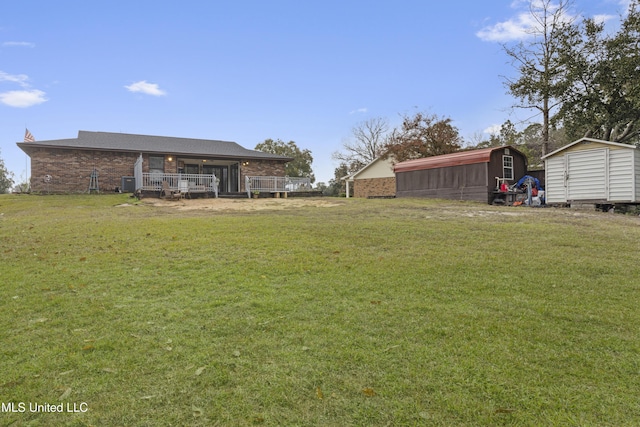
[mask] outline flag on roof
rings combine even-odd
[[[25,129],[24,143],[25,142],[35,142],[35,138],[34,137],[28,129]]]

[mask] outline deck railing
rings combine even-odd
[[[174,190],[178,190],[184,193],[214,193],[218,198],[218,178],[212,174],[187,174],[142,172],[142,161],[136,163],[135,173],[136,191],[155,191],[159,192],[162,190],[163,182],[167,182],[170,189]],[[312,187],[310,178],[296,177],[258,176],[245,176],[245,187],[248,197],[254,192],[284,193],[288,192],[309,191]]]
[[[145,191],[161,191],[164,181],[168,183],[170,189],[174,190],[178,190],[184,193],[214,193],[218,198],[218,180],[214,174],[185,174],[163,173],[152,173],[141,173],[142,186],[138,189]],[[136,181],[136,187],[140,186]]]
[[[307,191],[312,189],[310,178],[302,177],[294,177],[262,176],[245,176],[245,185],[247,193],[250,196],[252,192],[286,192]]]

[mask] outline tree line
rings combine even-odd
[[[626,16],[622,18],[619,29],[614,33],[607,32],[604,22],[592,18],[576,19],[572,13],[572,0],[564,0],[554,3],[550,0],[530,0],[530,13],[536,25],[530,29],[530,38],[512,46],[502,45],[517,73],[518,77],[514,79],[505,78],[507,89],[518,101],[515,107],[538,111],[542,116],[542,153],[548,153],[548,145],[553,143],[553,129],[562,129],[569,140],[589,137],[623,143],[637,143],[640,135],[640,31],[640,13],[639,0],[631,0]]]
[[[401,125],[392,129],[387,118],[371,118],[356,125],[352,130],[351,138],[343,144],[342,149],[331,155],[339,163],[329,184],[320,183],[316,186],[328,195],[337,195],[342,189],[342,178],[357,171],[381,156],[393,156],[395,162],[450,153],[465,149],[472,149],[506,145],[514,146],[527,155],[530,166],[538,166],[545,154],[583,136],[625,143],[637,143],[640,135],[640,13],[639,0],[631,0],[628,11],[616,33],[608,34],[603,23],[587,17],[580,22],[571,15],[572,0],[529,0],[529,8],[533,25],[528,32],[529,37],[516,44],[502,46],[516,72],[517,78],[503,77],[506,90],[518,101],[512,108],[534,111],[542,118],[541,122],[527,123],[522,131],[510,120],[504,121],[499,130],[485,139],[477,137],[472,141],[464,141],[451,118],[425,112],[401,115]],[[300,149],[294,141],[267,139],[255,146],[256,150],[292,157],[293,161],[287,164],[285,174],[294,177],[308,177],[315,182],[312,166],[313,157],[309,149]]]
[[[542,122],[524,121],[526,125],[522,131],[510,120],[505,121],[497,132],[484,139],[478,137],[473,141],[464,142],[451,118],[419,112],[414,115],[404,115],[399,128],[391,129],[385,118],[375,118],[364,121],[353,128],[351,141],[344,143],[342,150],[333,154],[333,158],[340,162],[330,186],[336,193],[341,187],[341,178],[355,172],[378,157],[391,155],[398,161],[449,153],[464,149],[473,149],[506,145],[514,146],[527,155],[530,166],[542,166],[541,158],[552,151],[582,137],[588,137],[621,143],[640,144],[640,0],[632,0],[616,32],[608,33],[604,23],[593,18],[577,19],[572,12],[573,1],[569,0],[529,0],[529,11],[534,25],[528,29],[528,37],[514,45],[502,44],[503,49],[515,71],[516,78],[502,77],[506,90],[518,101],[511,107],[531,111]]]
[[[398,162],[411,159],[445,154],[462,150],[511,144],[527,155],[530,165],[540,165],[542,156],[582,136],[623,143],[640,144],[640,0],[631,0],[626,15],[622,17],[617,32],[609,33],[604,23],[592,18],[579,19],[572,12],[573,0],[529,0],[529,10],[534,26],[529,28],[527,38],[515,44],[503,44],[503,49],[515,71],[516,77],[503,77],[505,88],[516,101],[512,108],[534,112],[539,122],[529,120],[516,124],[509,120],[505,121],[499,130],[485,139],[475,136],[473,141],[464,141],[451,118],[424,112],[401,115],[401,125],[392,129],[387,118],[371,118],[356,125],[352,130],[351,139],[344,143],[342,149],[331,156],[339,163],[330,182],[318,186],[331,196],[337,194],[342,186],[341,178],[355,172],[381,156],[391,156]],[[295,159],[286,166],[286,175],[315,179],[312,169],[313,156],[308,149],[299,149],[295,142],[269,139],[255,146],[257,150],[289,156]],[[6,191],[14,182],[0,158],[0,192]]]

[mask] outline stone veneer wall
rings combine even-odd
[[[381,178],[359,179],[354,180],[354,192],[353,197],[367,198],[368,197],[386,197],[395,196],[396,190],[396,181],[395,177],[389,177],[387,178]]]
[[[245,176],[285,176],[285,163],[280,161],[268,160],[249,160],[247,165],[241,165],[240,177],[241,179],[241,191],[246,191],[245,184]]]
[[[139,154],[134,153],[123,153],[73,149],[61,149],[34,148],[30,150],[31,166],[31,188],[33,192],[52,193],[77,193],[88,192],[91,174],[94,168],[98,171],[98,184],[101,192],[112,192],[122,184],[122,176],[133,176],[135,162]],[[48,174],[52,178],[46,183],[45,178]]]

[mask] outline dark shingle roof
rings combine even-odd
[[[20,147],[36,146],[56,148],[69,148],[82,149],[155,153],[168,153],[179,155],[210,156],[214,157],[252,159],[266,159],[290,161],[289,157],[247,149],[234,142],[227,141],[144,135],[102,132],[78,131],[78,138],[72,139],[47,140],[41,141],[18,143]]]

